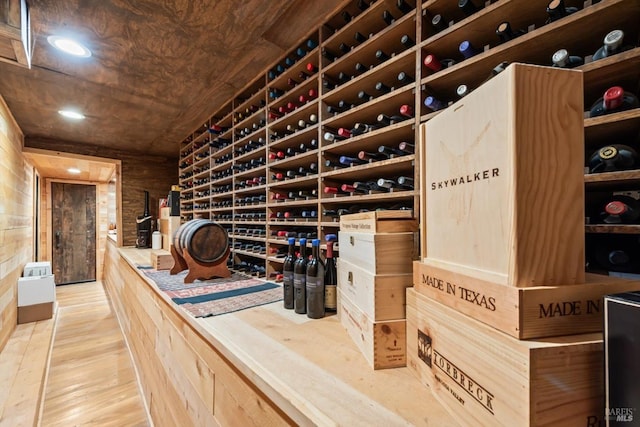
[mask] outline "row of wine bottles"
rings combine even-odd
[[[357,181],[350,184],[349,183],[345,183],[338,185],[329,185],[325,184],[323,190],[325,194],[340,195],[371,194],[369,193],[384,193],[394,191],[409,191],[414,189],[414,179],[406,176],[401,176],[396,179],[381,178],[376,180],[366,181]]]
[[[234,241],[233,246],[232,244],[233,249],[262,254],[266,254],[267,250],[265,245],[253,242]]]
[[[269,220],[299,220],[303,219],[310,220],[316,220],[318,216],[316,210],[310,209],[304,210],[298,209],[293,210],[273,212],[269,214]]]
[[[288,238],[289,249],[283,265],[283,296],[285,309],[292,309],[299,314],[306,314],[310,318],[321,318],[325,316],[325,312],[335,312],[337,308],[336,296],[337,278],[337,271],[333,251],[333,244],[337,240],[336,235],[326,235],[327,244],[326,257],[322,260],[319,253],[320,239],[312,239],[312,250],[311,257],[307,257],[307,252],[306,238],[299,239],[299,251],[296,256],[295,247],[296,243],[295,238]]]

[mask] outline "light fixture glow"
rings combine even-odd
[[[80,170],[76,168],[70,168],[66,170],[68,171],[68,172],[72,174],[77,174],[81,173],[81,170]]]
[[[59,110],[58,113],[64,117],[76,120],[81,120],[85,118],[86,117],[82,114],[76,111],[68,110]]]
[[[90,50],[78,42],[69,38],[64,37],[60,36],[53,35],[46,38],[51,45],[60,50],[71,55],[84,58],[88,58],[92,55]]]

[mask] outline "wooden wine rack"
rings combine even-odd
[[[586,59],[580,68],[584,73],[584,101],[585,111],[611,85],[620,85],[637,95],[640,90],[640,47],[591,63],[591,55],[601,46],[604,36],[614,28],[625,31],[625,44],[639,45],[640,0],[565,0],[565,5],[579,7],[579,11],[554,22],[546,23],[548,0],[502,0],[485,2],[482,9],[467,18],[452,0],[407,0],[414,10],[402,14],[394,0],[377,0],[362,12],[353,1],[343,9],[354,17],[346,24],[340,12],[307,36],[212,115],[210,119],[180,143],[180,184],[182,189],[182,220],[198,217],[211,218],[228,228],[234,258],[265,266],[267,275],[282,270],[283,255],[286,251],[286,239],[272,234],[280,230],[314,233],[320,238],[338,231],[338,218],[323,215],[323,209],[409,207],[417,218],[419,189],[381,193],[332,195],[323,193],[324,186],[411,175],[418,182],[420,148],[416,144],[416,153],[339,169],[325,167],[325,160],[336,160],[342,155],[356,157],[359,150],[373,152],[381,145],[397,146],[400,141],[418,142],[418,125],[439,113],[424,107],[423,100],[429,95],[448,103],[457,100],[456,88],[463,83],[473,90],[491,76],[492,69],[503,61],[550,65],[552,53],[561,48]],[[640,109],[585,119],[585,156],[589,157],[598,147],[614,142],[627,143],[640,150]],[[587,206],[592,194],[640,189],[640,170],[586,175]],[[357,122],[374,123],[378,114],[397,115],[402,104],[413,106],[415,117],[337,142],[324,141],[324,130],[351,128]],[[587,225],[586,233],[640,234],[639,225]],[[340,100],[356,102],[359,91],[376,96],[336,116],[327,112],[327,105],[336,106]],[[319,147],[281,160],[268,160],[269,153],[298,147],[316,140]],[[502,21],[508,21],[514,30],[526,30],[525,34],[502,44],[494,31]],[[454,59],[455,63],[435,73],[422,66],[427,54]],[[354,75],[357,62],[366,67],[361,74],[329,91],[322,83],[343,73]],[[273,174],[309,167],[312,162],[318,166],[314,173],[276,181]],[[252,161],[257,167],[193,185],[235,166]],[[465,60],[458,51],[459,44],[468,38],[480,53]],[[316,190],[319,196],[280,200],[272,198],[277,194]],[[278,213],[303,211],[317,211],[317,217],[277,218]],[[285,58],[297,58],[296,62],[272,80],[269,71],[284,63]],[[289,103],[299,104],[295,110],[271,120],[268,114]],[[449,25],[439,32],[431,24],[431,17],[437,14],[444,16]],[[242,154],[237,150],[260,137],[265,141],[264,145]],[[297,129],[298,120],[308,121],[313,113],[319,120],[302,129]],[[414,78],[414,83],[402,84],[396,78],[401,71]],[[322,49],[342,55],[332,62],[320,54]],[[213,124],[228,129],[218,136],[207,132]],[[374,89],[379,81],[392,89],[382,95]],[[209,144],[222,139],[231,140],[229,145],[217,149]],[[389,25],[382,20],[383,11],[391,12],[395,20]],[[399,41],[406,34],[415,44],[408,48]],[[379,49],[391,57],[381,62],[375,58]],[[308,97],[310,89],[319,95],[301,104],[300,96]],[[255,178],[263,180],[240,188],[241,183]],[[305,44],[309,38],[319,45],[310,50]],[[353,37],[357,31],[366,39],[358,43]],[[352,47],[347,53],[340,52],[341,43]],[[298,130],[283,137],[288,125]],[[307,52],[301,57],[295,56],[298,46]],[[308,62],[318,68],[312,73],[305,68]],[[273,99],[270,92],[275,89],[284,93]],[[301,71],[310,75],[304,80],[300,78]],[[297,84],[289,87],[289,79],[295,80]],[[250,134],[239,134],[246,127]],[[274,133],[282,137],[270,139]]]

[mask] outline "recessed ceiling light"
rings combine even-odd
[[[53,46],[58,49],[66,53],[79,57],[87,58],[91,56],[91,51],[87,48],[78,42],[72,39],[65,37],[53,35],[47,38],[48,42]]]
[[[79,120],[83,119],[86,117],[84,115],[76,111],[68,110],[59,110],[58,113],[64,117],[72,119]]]
[[[68,171],[68,172],[73,174],[77,174],[81,173],[81,170],[80,170],[76,168],[70,168],[66,170]]]

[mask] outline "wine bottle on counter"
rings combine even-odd
[[[306,239],[302,237],[299,241],[299,256],[294,263],[294,275],[293,273],[294,281],[294,311],[297,313],[302,314],[306,313],[306,267],[307,263],[306,244]]]
[[[626,91],[621,86],[614,86],[605,91],[604,95],[593,104],[590,110],[590,117],[595,117],[636,108],[640,107],[640,102],[637,96],[630,92]]]
[[[546,22],[547,24],[558,20],[562,18],[578,11],[578,8],[574,7],[565,7],[564,0],[551,0],[548,4],[546,11],[548,15]]]
[[[640,201],[632,197],[624,195],[614,195],[611,200],[604,206],[604,210],[600,215],[604,224],[637,224],[640,220]]]
[[[307,317],[315,319],[324,317],[325,311],[325,297],[324,280],[325,272],[324,264],[320,258],[319,253],[319,239],[312,239],[312,254],[306,266],[306,285]]]
[[[324,277],[324,289],[325,293],[324,298],[325,312],[336,312],[337,308],[337,270],[334,255],[334,244],[337,240],[337,236],[334,234],[329,234],[325,236],[326,244],[325,274]]]
[[[592,58],[593,61],[605,58],[630,49],[634,46],[623,45],[624,37],[624,32],[621,30],[613,30],[606,35],[604,39],[604,45],[599,48],[595,53]]]
[[[640,166],[640,159],[636,150],[628,145],[618,144],[614,144],[603,147],[593,153],[589,160],[589,173],[596,173],[629,170],[634,169]]]
[[[569,55],[569,52],[565,49],[560,49],[553,54],[552,59],[553,67],[564,68],[573,68],[584,64],[583,58],[578,56]]]

